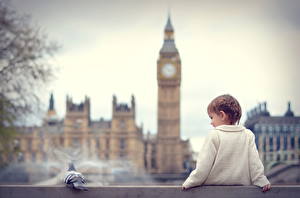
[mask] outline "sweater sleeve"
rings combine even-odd
[[[196,169],[191,172],[191,173],[182,186],[186,188],[188,188],[201,185],[204,183],[208,176],[214,163],[217,151],[218,143],[218,138],[215,130],[208,135],[200,152],[197,159]]]
[[[249,148],[249,163],[250,175],[252,184],[257,186],[262,187],[268,184],[270,183],[264,174],[264,167],[259,157],[255,142],[255,137],[253,133],[251,131],[251,136]]]

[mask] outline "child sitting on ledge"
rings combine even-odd
[[[183,191],[195,186],[206,185],[253,185],[261,187],[263,192],[265,192],[271,189],[270,183],[264,174],[264,167],[259,157],[255,142],[255,136],[250,130],[238,124],[241,117],[241,108],[238,101],[230,95],[221,95],[214,99],[208,106],[207,110],[208,114],[211,119],[211,125],[216,128],[211,131],[206,139],[198,158],[196,168],[191,173],[182,186]]]

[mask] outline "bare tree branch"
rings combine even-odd
[[[1,141],[9,139],[8,132],[11,132],[13,127],[19,124],[25,124],[24,120],[38,109],[40,105],[39,92],[54,76],[54,68],[48,61],[57,51],[59,47],[55,42],[48,41],[46,35],[37,27],[32,26],[30,23],[30,17],[19,15],[11,6],[9,0],[2,0],[0,3],[0,137],[0,157],[3,152],[1,149],[8,143]]]

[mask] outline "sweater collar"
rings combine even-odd
[[[217,126],[215,129],[227,132],[240,132],[244,130],[245,128],[244,126],[238,125],[219,125],[221,126]]]

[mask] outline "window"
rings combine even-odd
[[[264,135],[263,140],[263,152],[266,152],[266,137]]]
[[[284,145],[284,150],[287,150],[287,136],[284,136],[284,144],[283,147]]]
[[[295,130],[296,132],[300,132],[300,126],[299,123],[296,127],[295,125]]]
[[[272,133],[273,132],[273,128],[270,124],[268,127],[268,131]]]
[[[287,125],[283,125],[283,131],[286,132],[288,131],[288,126]]]
[[[277,154],[277,156],[276,161],[280,161],[280,154]]]
[[[123,129],[126,128],[126,124],[125,120],[120,120],[119,123],[119,128]]]
[[[291,137],[291,149],[294,149],[295,147],[295,137]]]
[[[284,156],[284,160],[287,161],[288,157],[286,153]]]
[[[259,130],[259,125],[257,124],[255,124],[254,129],[255,132],[258,132]]]
[[[35,162],[36,160],[36,153],[34,152],[32,152],[32,162]]]
[[[155,158],[151,158],[151,166],[152,168],[156,168],[156,159]]]
[[[264,125],[262,125],[261,130],[263,133],[266,132],[266,126]]]
[[[106,139],[106,149],[109,150],[110,144],[109,143],[109,139]]]
[[[279,151],[280,149],[280,136],[277,136],[276,139],[276,150]]]
[[[100,140],[98,139],[96,139],[96,148],[98,148],[99,150],[100,146]]]
[[[78,128],[82,127],[83,120],[81,119],[77,119],[74,124],[74,126],[73,124],[74,128]]]
[[[269,151],[271,151],[272,153],[273,149],[273,137],[269,137]]]
[[[18,155],[18,162],[24,162],[24,154],[21,152],[19,152]],[[1,161],[1,157],[0,155],[0,159]]]
[[[125,143],[125,139],[124,138],[120,138],[120,150],[126,149],[125,148],[126,144]]]
[[[44,150],[43,147],[45,143],[44,144],[44,139],[40,139],[42,140],[39,142],[39,150],[42,151]]]
[[[46,153],[44,151],[43,154],[43,158],[44,162],[48,161],[48,158]]]
[[[75,147],[80,145],[80,141],[79,138],[72,138],[72,146],[74,146]]]
[[[28,139],[27,144],[29,152],[30,151],[32,151],[32,139]]]
[[[295,154],[291,154],[291,159],[294,160],[295,158]]]
[[[275,126],[275,131],[278,132],[280,132],[280,126],[278,125]]]
[[[270,154],[269,157],[270,157],[270,161],[273,161],[273,154]]]

